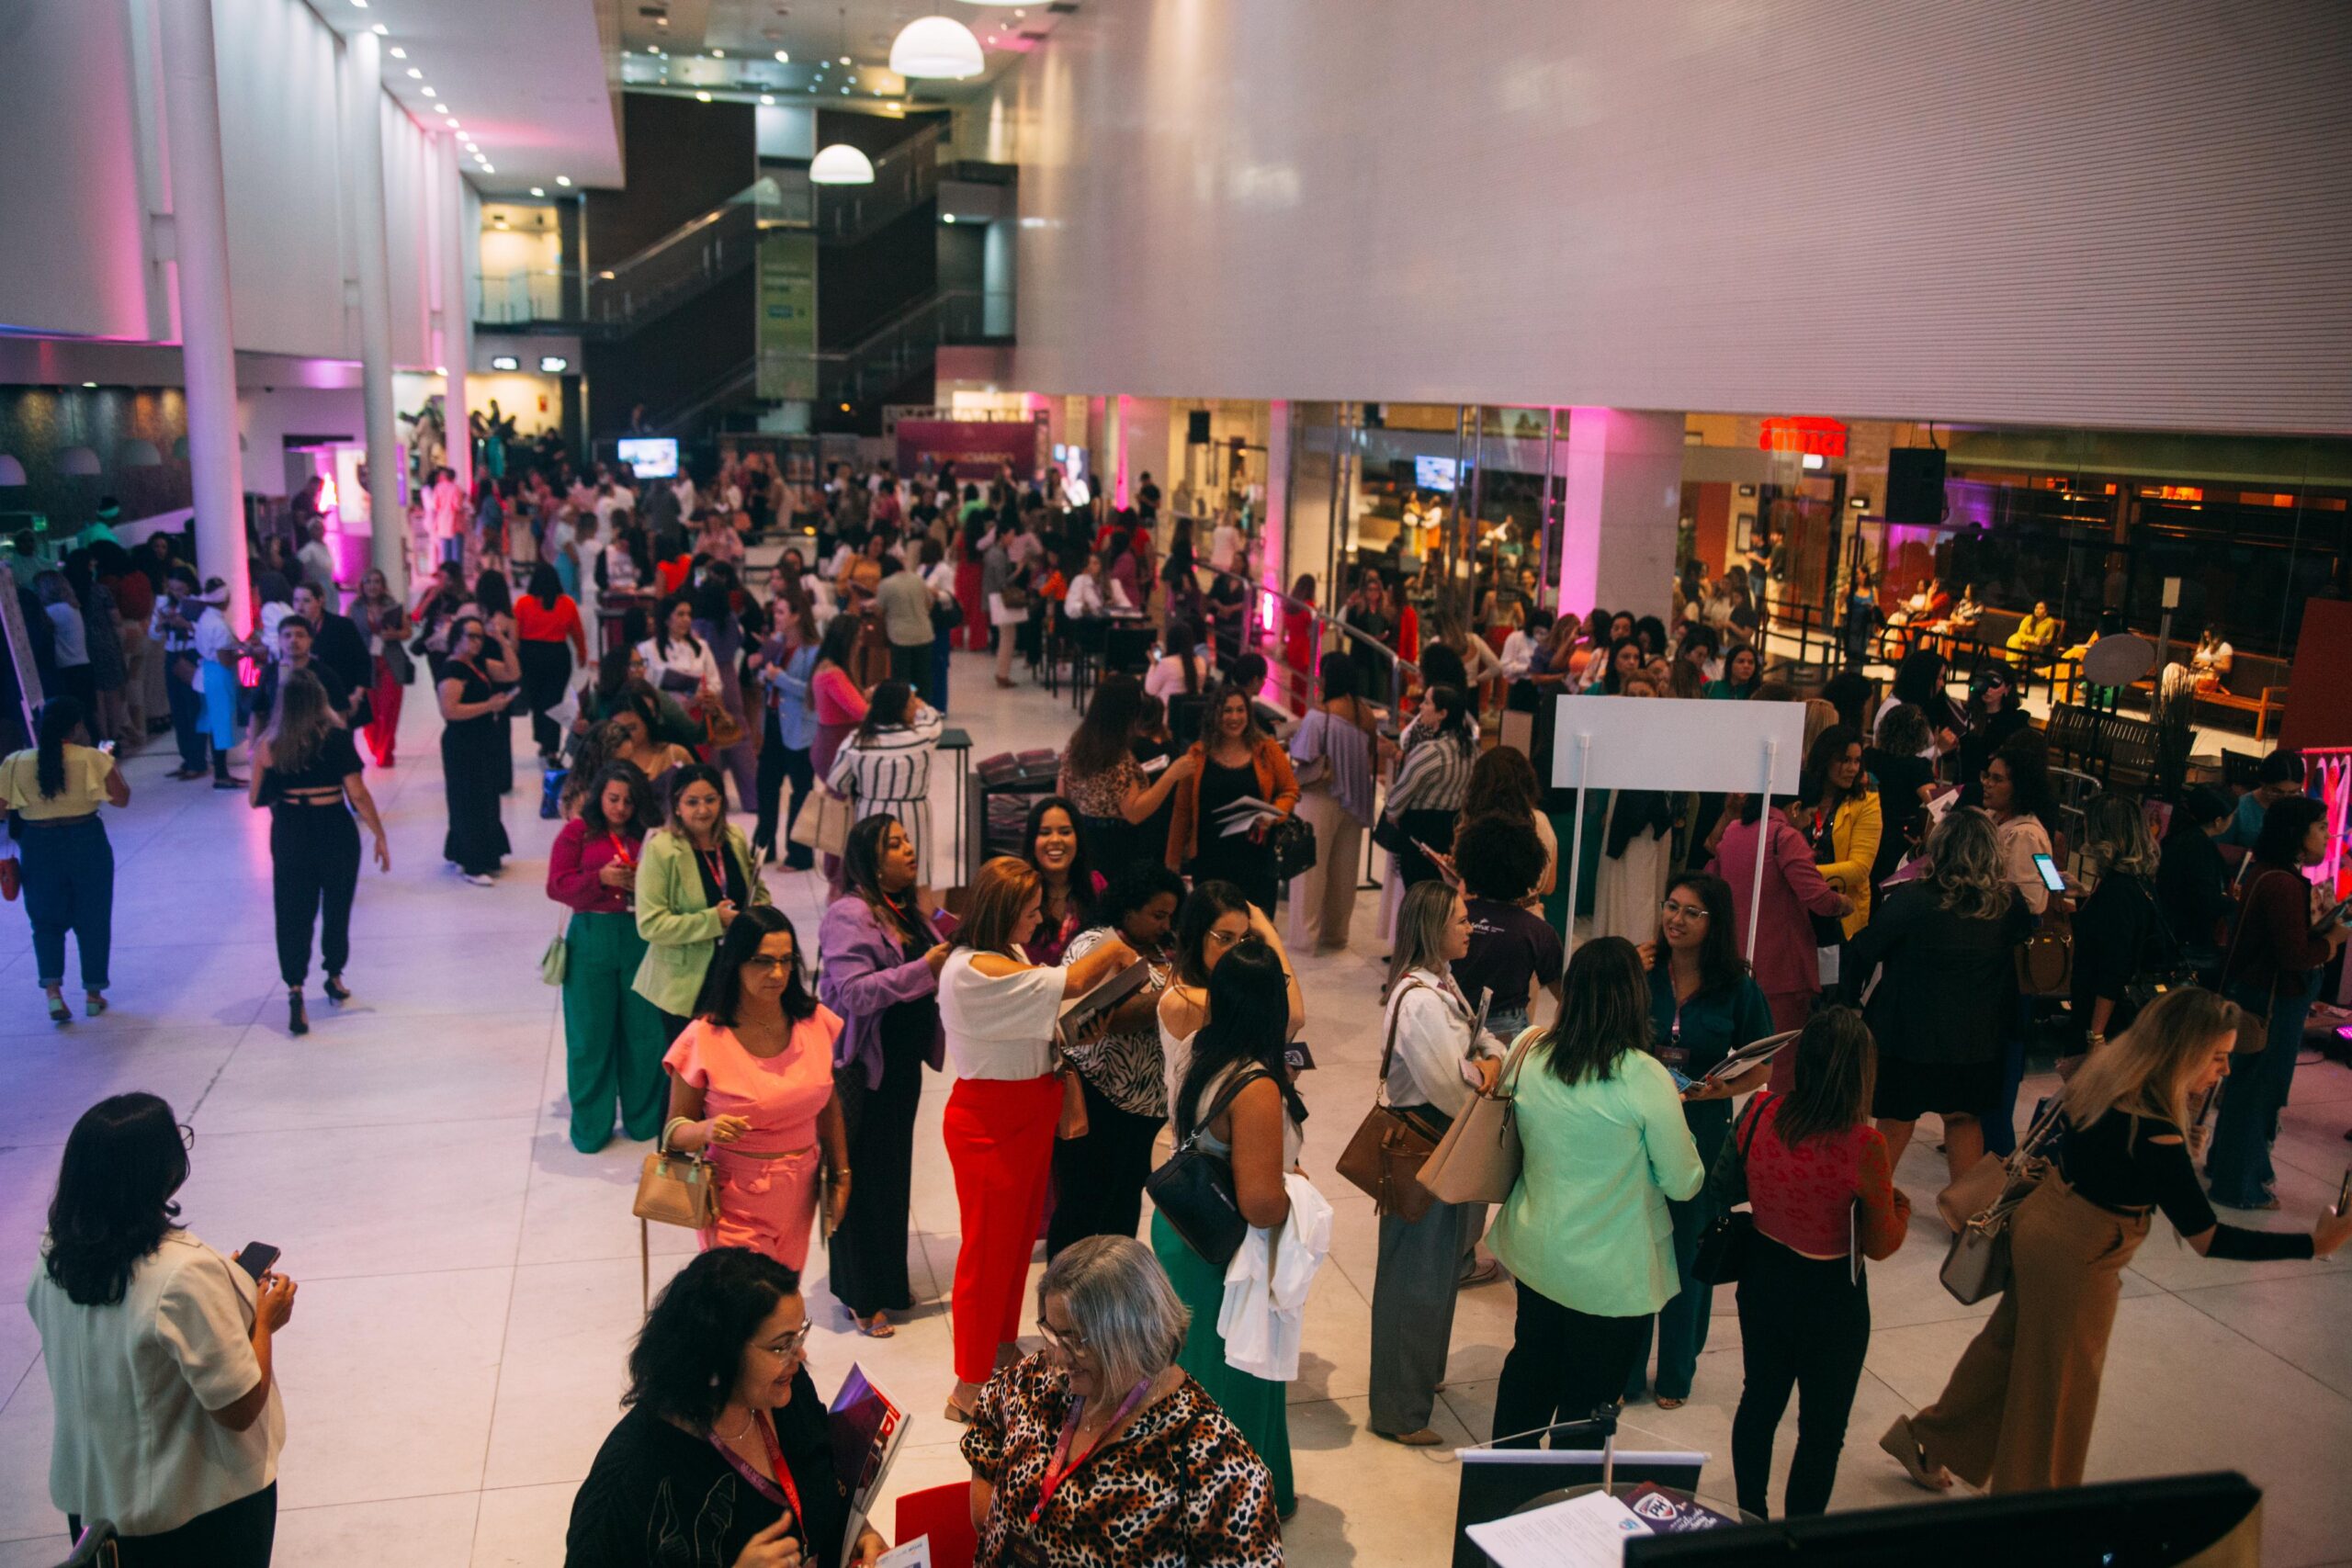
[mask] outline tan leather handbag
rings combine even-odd
[[[1504,1202],[1516,1183],[1521,1165],[1521,1148],[1515,1123],[1515,1082],[1522,1058],[1544,1032],[1532,1025],[1515,1039],[1494,1092],[1476,1096],[1453,1121],[1415,1177],[1440,1202]]]
[[[696,1229],[709,1228],[716,1222],[718,1207],[711,1165],[699,1156],[669,1151],[668,1139],[674,1129],[687,1119],[679,1116],[666,1123],[653,1151],[644,1157],[632,1213],[642,1220]]]
[[[1438,1200],[1415,1179],[1440,1142],[1408,1113],[1388,1104],[1385,1088],[1392,1062],[1401,1005],[1392,1005],[1374,1102],[1337,1162],[1338,1174],[1374,1199],[1380,1214],[1395,1214],[1409,1224],[1423,1218]],[[1398,1001],[1405,991],[1432,988],[1414,981],[1400,988]]]

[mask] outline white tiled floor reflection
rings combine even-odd
[[[198,1131],[187,1223],[217,1245],[275,1240],[305,1290],[281,1352],[290,1432],[283,1475],[282,1562],[407,1568],[545,1568],[560,1562],[571,1494],[612,1418],[640,1296],[638,1227],[628,1213],[643,1146],[618,1142],[592,1157],[568,1146],[560,1012],[536,965],[557,913],[540,891],[551,825],[539,821],[526,739],[506,818],[518,852],[496,888],[467,887],[438,862],[443,816],[433,716],[412,701],[399,768],[371,780],[392,831],[395,872],[363,875],[347,1010],[313,999],[311,1034],[288,1036],[271,942],[265,824],[238,796],[164,781],[169,748],[130,761],[134,805],[110,818],[119,852],[115,1012],[59,1030],[45,1021],[19,907],[0,917],[0,1252],[29,1273],[64,1132],[92,1100],[135,1086],[164,1094]],[[2267,1563],[2291,1568],[2346,1558],[2352,1516],[2335,1461],[2352,1449],[2352,1267],[2200,1261],[2159,1226],[2127,1280],[2090,1467],[2104,1478],[2234,1465],[2268,1488]],[[1372,1095],[1380,952],[1367,897],[1351,952],[1303,963],[1319,1072],[1304,1087],[1315,1111],[1306,1160],[1339,1211],[1332,1261],[1315,1289],[1292,1428],[1302,1508],[1287,1533],[1294,1563],[1413,1568],[1442,1560],[1456,1483],[1450,1452],[1395,1448],[1365,1429],[1374,1230],[1370,1202],[1329,1175],[1330,1162]],[[826,1292],[820,1247],[810,1274],[815,1377],[827,1388],[856,1359],[909,1402],[915,1420],[893,1483],[908,1491],[966,1475],[940,1405],[951,1381],[944,1300],[958,1223],[938,1124],[947,1084],[931,1080],[920,1121],[911,1270],[924,1304],[889,1342],[857,1339]],[[1934,1280],[1942,1246],[1930,1215],[1894,1260],[1873,1268],[1874,1337],[1835,1495],[1841,1509],[1917,1499],[1873,1442],[1891,1416],[1934,1396],[1984,1309],[1958,1308]],[[46,1499],[51,1408],[28,1320],[0,1311],[0,1568],[60,1557],[63,1523]],[[2352,1118],[2352,1072],[2303,1067],[2278,1150],[2289,1218],[2302,1224],[2337,1182]],[[1690,1404],[1628,1410],[1634,1437],[1711,1452],[1707,1490],[1729,1493],[1728,1430],[1740,1383],[1737,1322],[1724,1291]],[[1456,1441],[1484,1438],[1512,1319],[1511,1287],[1498,1282],[1462,1296],[1437,1426]],[[958,655],[950,721],[975,732],[978,753],[1059,745],[1073,721],[1069,707],[1032,690],[997,693],[980,659]],[[812,938],[822,889],[796,874],[772,880],[778,900]],[[1902,1174],[1924,1211],[1941,1166],[1924,1137]],[[654,1227],[655,1287],[691,1253],[691,1237]],[[934,813],[949,823],[955,769],[942,766]]]

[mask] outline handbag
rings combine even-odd
[[[1543,1032],[1532,1025],[1515,1039],[1494,1092],[1477,1095],[1453,1122],[1415,1178],[1441,1202],[1502,1202],[1508,1199],[1521,1168],[1521,1148],[1515,1123],[1515,1080],[1521,1060]]]
[[[1222,1274],[1250,1228],[1238,1208],[1229,1158],[1197,1146],[1203,1132],[1223,1113],[1244,1087],[1271,1075],[1260,1069],[1236,1075],[1190,1134],[1147,1179],[1144,1188],[1157,1210],[1193,1250]]]
[[[2062,1113],[2054,1102],[2006,1160],[1987,1156],[1938,1195],[1937,1209],[1956,1230],[1939,1276],[1945,1288],[1960,1303],[1972,1305],[2007,1290],[2011,1271],[2010,1222],[2018,1207],[2032,1193],[2050,1167],[2040,1152],[2054,1135]]]
[[[791,841],[837,857],[843,852],[852,822],[852,807],[846,799],[833,791],[823,779],[815,779],[797,818],[793,820],[788,837]]]
[[[1312,829],[1306,822],[1295,816],[1284,816],[1270,823],[1264,831],[1264,842],[1272,853],[1277,880],[1286,882],[1313,868],[1317,864],[1317,848]]]
[[[702,724],[707,744],[714,750],[722,750],[742,742],[747,733],[745,727],[725,706],[722,701],[714,696],[702,696],[695,700],[689,710]]]
[[[1691,1270],[1693,1279],[1711,1285],[1735,1283],[1741,1278],[1757,1233],[1753,1214],[1738,1206],[1747,1202],[1747,1157],[1760,1120],[1761,1106],[1772,1096],[1761,1093],[1750,1103],[1741,1136],[1726,1142],[1709,1174],[1708,1190],[1720,1208],[1699,1241]]]
[[[1409,848],[1409,837],[1399,821],[1384,814],[1375,822],[1371,836],[1374,846],[1394,854],[1401,854]]]
[[[2268,1030],[2268,1009],[2241,1008],[2233,1055],[2241,1057],[2259,1055],[2267,1047]],[[2233,970],[2235,957],[2245,926],[2245,912],[2256,892],[2268,876],[2280,874],[2274,868],[2264,872],[2249,886],[2232,934],[2231,945],[2218,976],[2218,983],[2226,988]]]
[[[568,967],[568,942],[566,934],[567,918],[543,951],[539,963],[539,973],[542,983],[551,987],[561,987],[565,982]]]
[[[1414,1179],[1440,1140],[1408,1111],[1388,1104],[1385,1090],[1401,1008],[1392,1006],[1374,1106],[1358,1127],[1336,1164],[1338,1174],[1374,1199],[1379,1213],[1394,1214],[1409,1224],[1420,1220],[1437,1200]],[[1426,985],[1415,981],[1399,990],[1429,989]]]
[[[2170,956],[2154,966],[2137,965],[2132,976],[2125,984],[2124,996],[2135,1017],[2168,991],[2199,984],[2195,969],[2188,963],[2179,947],[2177,938],[2143,884],[2135,877],[2132,882],[2150,906],[2154,928],[2161,932]]]
[[[2071,985],[2072,942],[2070,934],[2046,926],[2036,931],[2014,950],[2019,993],[2030,998],[2058,998],[2069,995]]]
[[[715,1224],[718,1208],[711,1165],[698,1154],[672,1153],[667,1144],[675,1128],[689,1119],[673,1116],[663,1127],[655,1150],[645,1156],[631,1213],[641,1220],[704,1230]]]
[[[960,604],[951,599],[944,601],[934,598],[930,610],[931,621],[935,633],[956,630],[965,625],[965,613]]]
[[[415,663],[408,649],[396,639],[385,638],[381,656],[385,661],[389,671],[397,684],[404,687],[413,683],[415,676]]]

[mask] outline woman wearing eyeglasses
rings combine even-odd
[[[690,1260],[657,1297],[628,1358],[625,1413],[605,1440],[574,1498],[566,1538],[565,1568],[669,1568],[673,1563],[719,1568],[798,1568],[839,1562],[848,1522],[846,1497],[835,1471],[825,1404],[806,1369],[807,1312],[797,1270],[748,1248],[723,1246]],[[876,1531],[865,1529],[848,1560],[853,1568],[868,1563],[888,1547]]]
[[[1046,1348],[994,1375],[983,1392],[961,1446],[972,1472],[972,1512],[981,1534],[976,1561],[985,1563],[1217,1564],[1222,1568],[1272,1568],[1283,1559],[1268,1468],[1203,1387],[1172,1359],[1189,1315],[1151,1251],[1132,1237],[1099,1235],[1074,1242],[1049,1264],[1038,1287],[1038,1327]]]
[[[755,906],[729,924],[711,962],[695,1020],[679,1034],[663,1061],[673,1078],[667,1131],[671,1148],[704,1152],[716,1166],[717,1224],[699,1233],[702,1248],[751,1247],[797,1271],[806,1262],[822,1168],[831,1175],[829,1223],[837,1224],[850,1193],[847,1135],[832,1079],[832,1053],[842,1021],[809,994],[800,975],[796,933],[788,918],[772,906]]]

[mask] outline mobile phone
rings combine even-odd
[[[2347,898],[2335,905],[2320,922],[2322,928],[2352,922],[2352,898]]]
[[[2347,1167],[2339,1191],[2339,1195],[2335,1213],[2340,1216],[2352,1210],[2352,1167]]]
[[[1696,1086],[1699,1081],[1691,1078],[1676,1067],[1668,1066],[1668,1070],[1678,1092],[1685,1092]]]
[[[98,741],[96,748],[99,751],[109,756],[113,755],[116,750],[116,741],[110,738]]]
[[[257,1283],[281,1255],[280,1247],[253,1240],[236,1254],[234,1259]]]
[[[2052,855],[2041,852],[2032,857],[2034,866],[2045,886],[2052,893],[2062,893],[2065,891],[2065,882]]]

